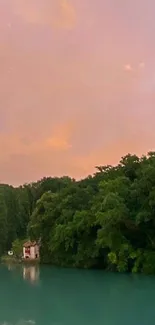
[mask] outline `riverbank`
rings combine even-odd
[[[26,259],[18,258],[14,256],[11,256],[5,255],[0,258],[0,262],[3,264],[28,264],[35,265],[40,263],[40,259],[39,258],[34,260],[35,259]]]

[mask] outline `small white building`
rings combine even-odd
[[[28,241],[24,243],[23,248],[23,258],[26,259],[32,259],[30,260],[38,259],[39,257],[39,246],[36,241],[30,242],[32,241]]]

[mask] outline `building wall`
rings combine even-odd
[[[40,246],[36,245],[36,250],[37,258],[41,257],[40,256],[39,251],[39,247]]]
[[[27,253],[27,248],[23,247],[23,257],[26,258],[30,258],[30,256],[28,252]]]
[[[30,255],[27,251],[27,248],[23,247],[23,256],[25,259],[28,258],[32,259],[36,259],[36,255],[38,259],[39,257],[39,246],[37,245],[33,246],[31,246],[30,249]]]
[[[35,254],[36,256],[35,249],[36,246],[31,246],[30,249],[30,257],[31,259],[35,259],[36,258]]]

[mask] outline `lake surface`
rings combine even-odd
[[[23,266],[13,267],[0,266],[0,325],[82,325],[155,325],[155,277],[125,275],[106,273],[102,271],[73,270],[69,269],[61,269],[42,266],[43,267],[28,266],[24,268]]]

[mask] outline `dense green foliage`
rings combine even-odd
[[[16,257],[17,259],[22,258],[23,254],[23,245],[27,240],[25,239],[21,240],[17,238],[18,239],[16,239],[13,241],[11,250],[13,251],[15,259]]]
[[[94,175],[80,181],[76,181],[68,177],[56,178],[44,178],[36,183],[28,184],[18,188],[14,188],[7,185],[0,185],[0,255],[11,248],[12,242],[18,238],[20,241],[28,235],[33,239],[41,239],[41,258],[42,262],[65,266],[70,266],[86,268],[102,268],[122,272],[130,272],[155,273],[155,153],[151,152],[146,156],[139,158],[135,155],[129,154],[121,159],[120,163],[116,166],[102,166],[96,167],[97,171]],[[17,251],[18,251],[18,241],[15,242]]]

